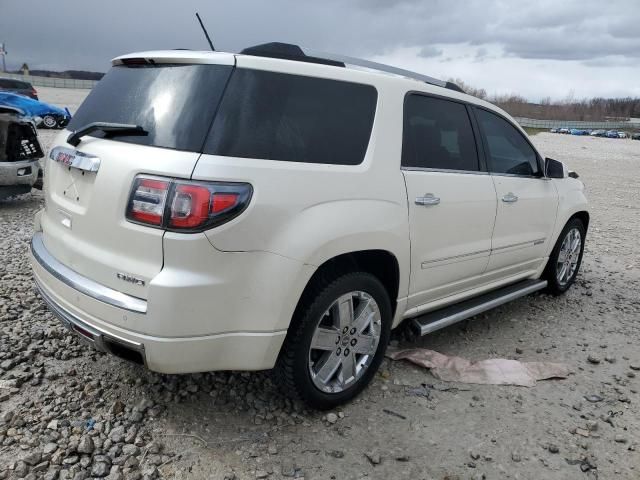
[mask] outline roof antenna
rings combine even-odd
[[[197,18],[209,44],[212,51],[216,51],[213,44],[205,27],[199,15],[200,14],[196,12],[195,14]]]

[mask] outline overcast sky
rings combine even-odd
[[[25,61],[32,68],[107,71],[111,57],[134,51],[179,48],[205,49],[207,45],[194,16],[199,10],[218,50],[239,51],[245,46],[272,41],[290,42],[316,49],[376,60],[441,78],[457,77],[469,84],[492,93],[518,93],[536,102],[547,95],[553,98],[604,96],[640,96],[640,0],[541,0],[522,2],[502,0],[314,0],[222,0],[210,1],[106,0],[0,0],[0,42],[6,42],[8,67],[17,68]]]

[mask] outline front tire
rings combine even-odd
[[[391,300],[383,285],[375,276],[364,272],[356,272],[343,275],[330,281],[321,281],[312,286],[304,295],[293,319],[276,365],[276,377],[283,390],[312,407],[321,410],[330,409],[351,399],[360,393],[372,379],[382,361],[389,339],[392,316]]]
[[[45,115],[43,118],[42,122],[45,127],[50,129],[54,129],[58,126],[58,122],[57,120],[54,116],[50,115]]]
[[[574,218],[566,224],[555,245],[550,256],[543,276],[548,282],[547,291],[553,295],[560,295],[566,292],[574,282],[580,269],[583,254],[585,241],[586,231],[585,227],[581,220]]]

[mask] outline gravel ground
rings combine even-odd
[[[329,414],[312,412],[288,401],[274,388],[269,373],[214,373],[175,376],[155,374],[86,348],[64,330],[35,293],[27,258],[33,213],[43,206],[40,191],[0,203],[0,478],[176,478],[253,479],[257,478],[356,479],[636,479],[640,478],[640,353],[637,346],[640,339],[640,247],[637,240],[640,229],[640,142],[541,133],[532,139],[547,155],[567,162],[584,179],[593,208],[582,272],[573,288],[564,297],[530,296],[422,339],[398,331],[393,342],[400,347],[421,346],[473,359],[496,357],[567,362],[575,372],[568,379],[540,382],[533,388],[442,383],[414,365],[386,360],[371,386],[355,401]],[[74,109],[82,92],[39,88],[42,98]],[[43,143],[50,147],[52,132],[41,131]]]

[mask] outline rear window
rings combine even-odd
[[[71,131],[76,130],[92,122],[109,122],[139,125],[149,133],[145,136],[121,135],[112,137],[117,141],[197,152],[201,151],[232,67],[224,65],[182,65],[166,65],[114,66],[95,87],[76,113],[68,127]],[[103,132],[94,132],[92,136],[105,137]]]
[[[356,165],[363,161],[369,142],[376,109],[377,92],[373,86],[327,79],[247,69],[236,69],[231,78],[204,149],[205,153],[226,156],[261,159],[328,164]]]
[[[0,79],[0,88],[15,88],[15,83],[13,80],[7,79]]]

